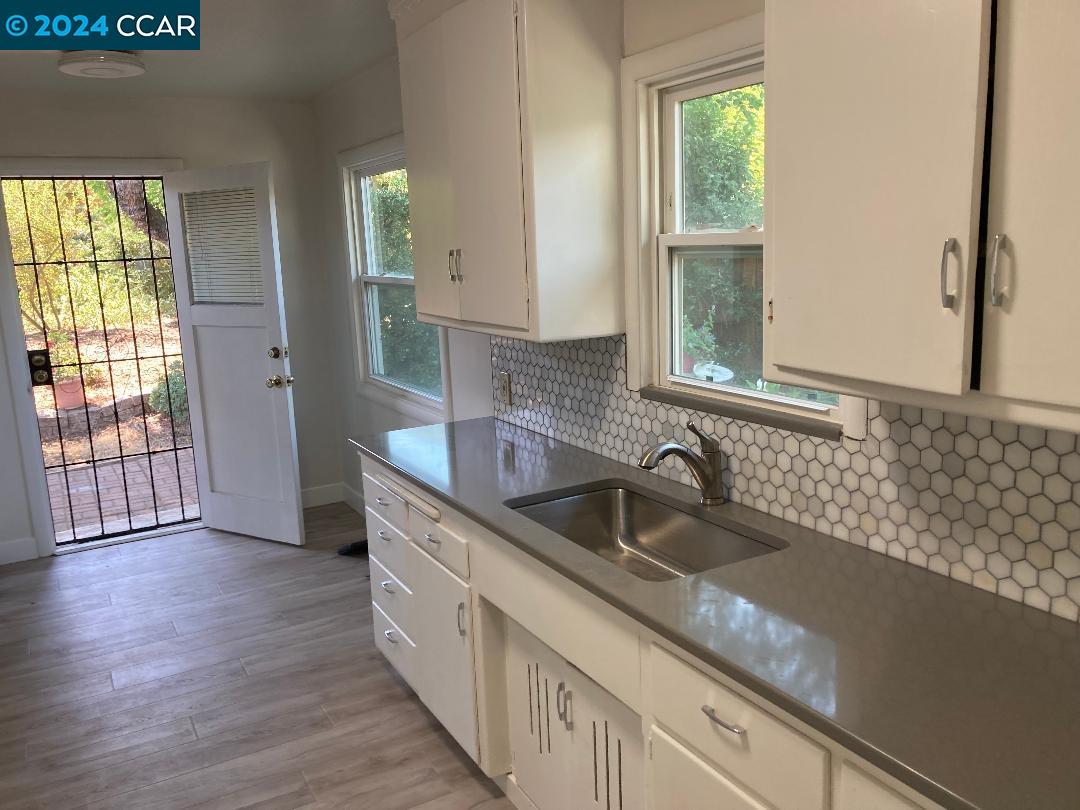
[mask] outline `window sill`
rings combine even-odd
[[[443,422],[447,417],[445,401],[441,403],[385,383],[368,379],[360,382],[356,393],[363,398],[392,410],[404,416],[424,422]]]
[[[844,436],[843,425],[838,421],[828,417],[796,414],[746,402],[739,402],[729,399],[648,385],[641,388],[639,393],[642,398],[706,413],[790,431],[839,442]]]

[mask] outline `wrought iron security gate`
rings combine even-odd
[[[191,435],[161,177],[3,178],[2,188],[57,543],[81,543],[196,520],[199,513]]]

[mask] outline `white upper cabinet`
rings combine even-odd
[[[1037,0],[998,0],[998,10],[988,212],[988,247],[981,385],[984,394],[1080,408],[1080,376],[1075,373],[1075,353],[1080,344],[1080,320],[1076,315],[1080,292],[1080,275],[1075,266],[1080,249],[1076,219],[1080,208],[1080,162],[1076,134],[1080,126],[1080,99],[1074,81],[1080,70],[1080,53],[1076,46],[1076,33],[1080,28],[1080,3]]]
[[[616,0],[464,0],[431,0],[409,5],[397,17],[418,310],[421,321],[535,340],[554,340],[614,334],[622,331],[617,86],[621,48],[621,4]]]
[[[989,34],[989,0],[957,0],[874,3],[855,0],[766,0],[766,213],[765,272],[773,303],[771,328],[767,330],[767,354],[779,377],[790,371],[959,395],[969,386]]]

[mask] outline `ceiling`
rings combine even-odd
[[[0,90],[13,89],[35,92],[68,92],[157,96],[226,97],[292,100],[306,100],[325,88],[394,52],[394,31],[385,0],[201,0],[201,51],[144,51],[140,55],[148,70],[142,77],[117,80],[95,80],[62,75],[56,67],[57,51],[0,51]]]

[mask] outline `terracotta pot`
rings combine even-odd
[[[57,410],[66,410],[76,408],[81,408],[86,402],[81,380],[77,379],[73,379],[55,383],[54,387]]]

